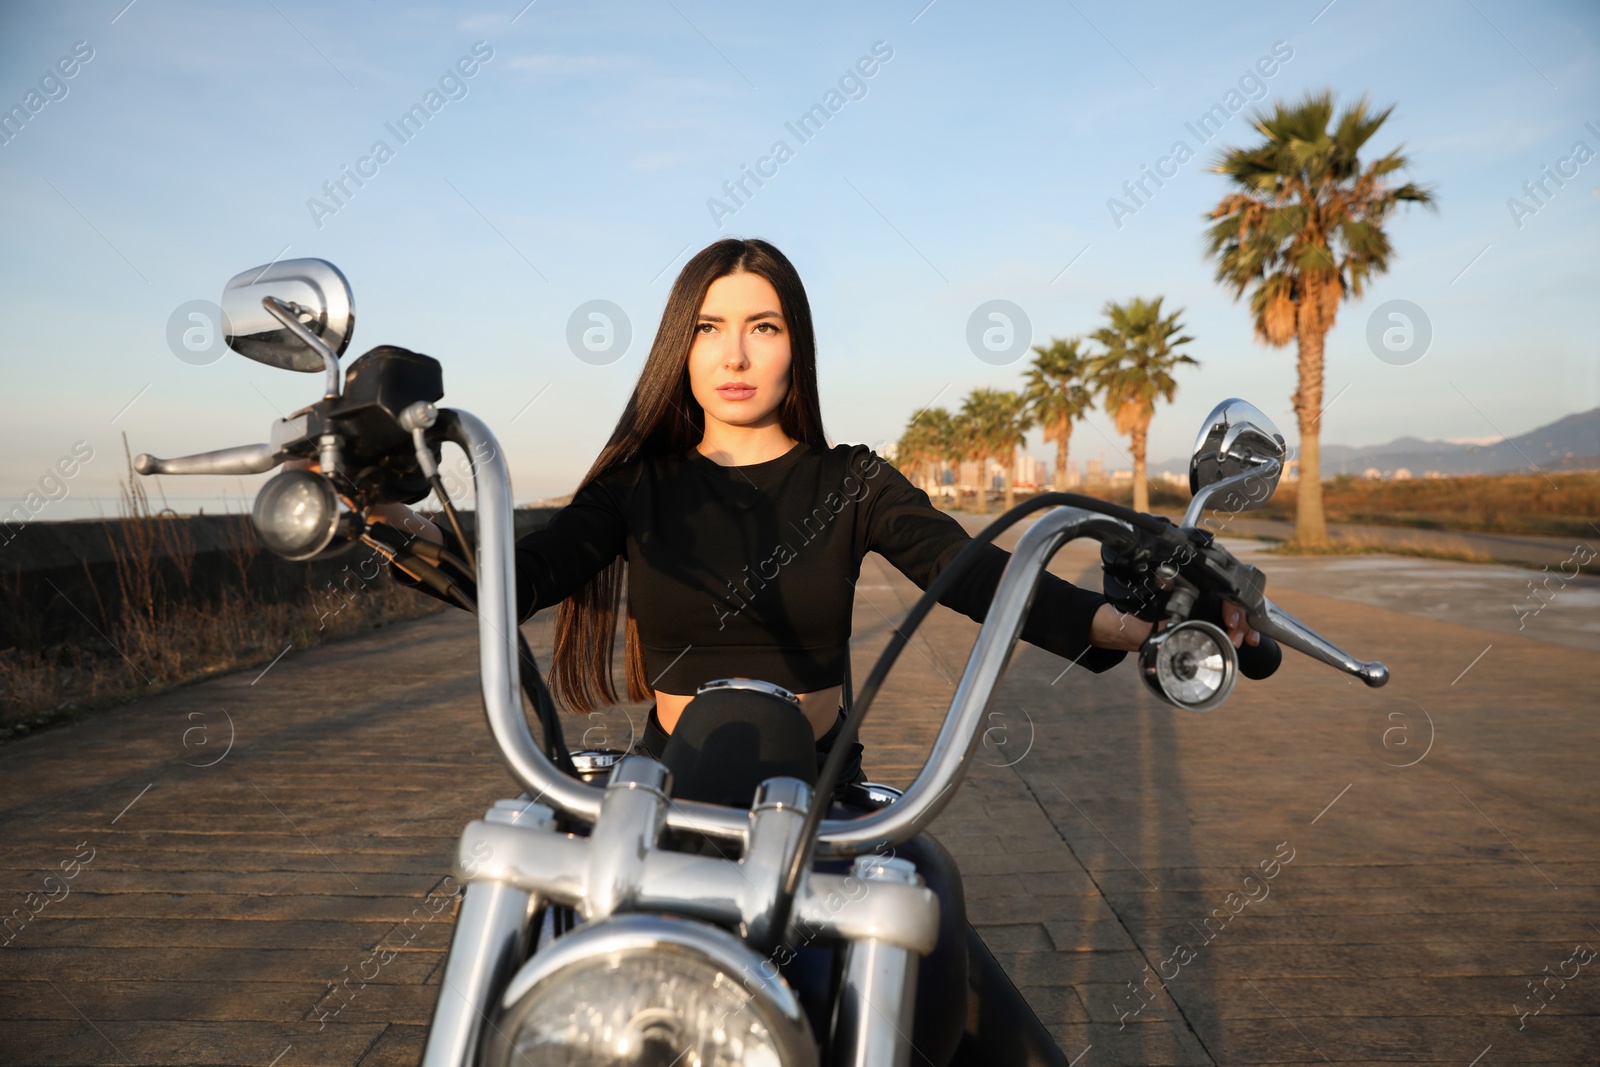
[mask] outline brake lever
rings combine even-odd
[[[1344,672],[1360,679],[1368,686],[1374,688],[1383,686],[1389,680],[1389,669],[1380,661],[1360,661],[1337,647],[1263,595],[1255,605],[1247,607],[1246,617],[1251,626],[1261,634],[1327,663]]]
[[[1379,688],[1389,680],[1389,669],[1379,661],[1361,661],[1340,649],[1310,627],[1276,605],[1263,594],[1267,576],[1260,569],[1239,560],[1212,538],[1205,538],[1186,570],[1189,576],[1205,587],[1242,607],[1250,626],[1263,635],[1327,663],[1344,672],[1360,679],[1369,687]]]

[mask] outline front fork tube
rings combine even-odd
[[[529,892],[493,882],[468,882],[460,909],[421,1065],[425,1067],[470,1067],[478,1061],[483,1033],[498,1013],[497,996],[527,956],[531,914],[538,903]]]
[[[843,980],[835,1010],[833,1033],[833,1063],[841,1067],[909,1067],[919,959],[913,950],[870,939],[851,942],[846,949]],[[852,874],[869,884],[886,881],[917,885],[923,884],[912,863],[899,857],[862,856],[856,859]]]
[[[844,979],[838,1002],[834,1036],[835,1062],[843,1067],[909,1067],[919,957],[909,949],[873,941],[851,942],[846,952]]]

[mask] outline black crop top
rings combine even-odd
[[[519,620],[571,596],[621,553],[628,562],[628,606],[635,618],[651,689],[689,696],[705,681],[730,676],[758,677],[797,692],[817,691],[842,683],[862,556],[875,550],[924,590],[971,538],[957,520],[934,507],[926,494],[865,445],[837,445],[824,451],[801,442],[780,458],[745,466],[722,466],[692,448],[681,454],[638,459],[618,465],[583,488],[544,527],[521,538],[514,549]],[[1126,653],[1088,646],[1089,622],[1106,597],[1045,573],[1025,623],[1022,638],[1099,673],[1118,663]],[[981,623],[1010,553],[990,544],[982,558],[941,601]]]

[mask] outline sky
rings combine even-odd
[[[1107,301],[1161,296],[1194,338],[1175,400],[1156,410],[1150,459],[1183,457],[1213,404],[1240,395],[1272,416],[1293,444],[1294,350],[1255,343],[1247,308],[1216,283],[1203,249],[1204,215],[1228,190],[1211,168],[1223,148],[1255,142],[1251,111],[1318,89],[1395,108],[1368,151],[1404,150],[1408,178],[1432,188],[1438,207],[1394,216],[1392,268],[1341,309],[1328,343],[1323,440],[1347,444],[1511,436],[1600,404],[1600,8],[1590,2],[1299,0],[1275,5],[908,2],[725,6],[698,0],[472,5],[273,0],[97,2],[0,6],[0,107],[26,109],[0,145],[0,368],[10,405],[0,436],[0,511],[45,485],[39,520],[115,513],[125,449],[171,455],[266,440],[271,422],[320,396],[320,379],[181,344],[186,304],[217,300],[229,277],[273,260],[315,256],[335,262],[352,283],[358,322],[347,360],[377,344],[399,344],[443,362],[447,404],[480,415],[505,445],[519,502],[570,493],[610,433],[639,374],[673,277],[695,250],[728,235],[770,239],[797,264],[816,317],[823,416],[831,441],[887,445],[923,405],[956,407],[971,388],[1020,386],[1031,344],[1095,330]],[[178,510],[242,508],[265,476],[243,479],[161,479],[159,490]],[[621,308],[632,340],[599,354],[569,344],[569,325],[599,299]],[[1126,443],[1098,413],[1076,431],[1073,456],[1125,467]],[[992,300],[1009,302],[1013,360],[969,340]],[[395,124],[416,104],[428,118],[398,137]],[[1032,436],[1029,449],[1048,461],[1055,449]],[[798,125],[816,104],[827,121]]]

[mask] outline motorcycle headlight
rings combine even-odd
[[[253,524],[263,544],[271,551],[290,560],[300,561],[312,559],[329,548],[340,531],[341,521],[337,497],[331,484],[326,477],[304,470],[282,471],[268,481],[258,493],[252,511]]]
[[[696,922],[644,915],[627,915],[581,927],[528,959],[509,985],[501,1001],[501,1015],[486,1036],[485,1063],[504,1067],[514,1064],[571,1067],[815,1067],[817,1056],[809,1025],[797,999],[772,965],[724,930]]]
[[[1164,700],[1185,710],[1206,711],[1220,705],[1231,692],[1237,677],[1237,654],[1228,636],[1213,623],[1190,619],[1157,634],[1146,641],[1140,652],[1141,676],[1149,689]]]

